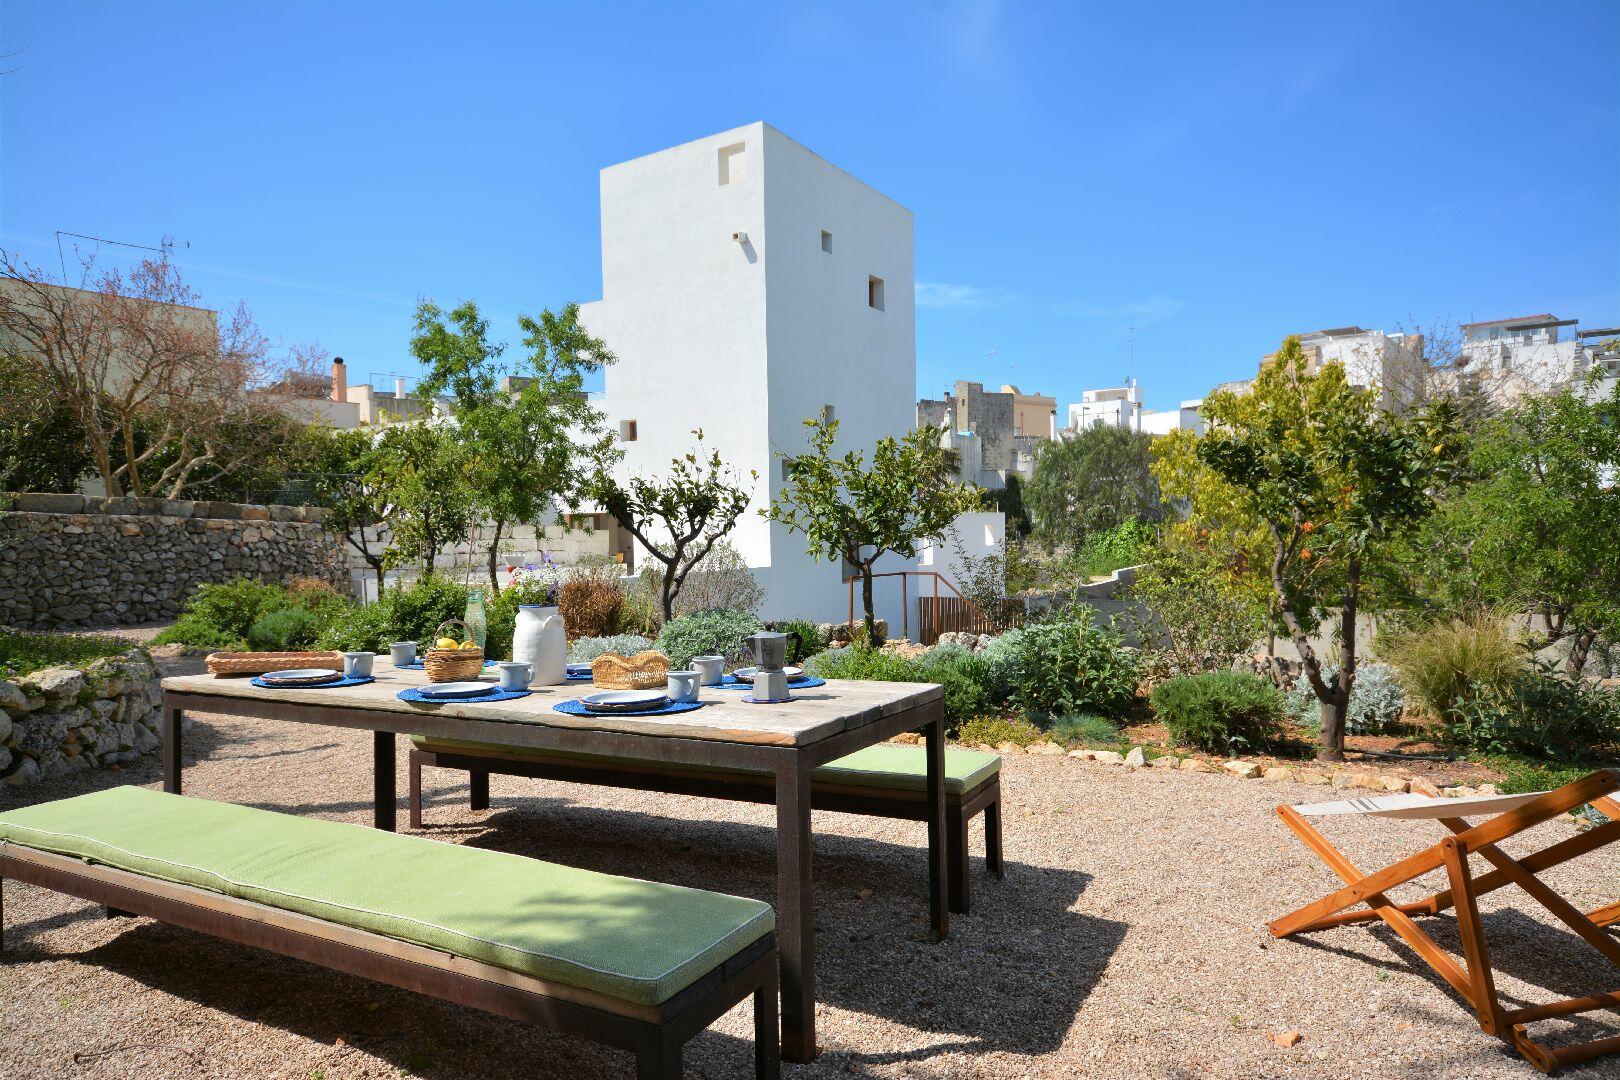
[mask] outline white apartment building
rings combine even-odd
[[[1127,378],[1124,386],[1083,391],[1081,401],[1068,407],[1068,431],[1075,432],[1094,426],[1113,426],[1153,435],[1163,435],[1175,430],[1188,429],[1202,434],[1204,427],[1200,412],[1202,399],[1183,400],[1176,410],[1148,410],[1143,407],[1143,394],[1139,383],[1133,378]]]
[[[1458,378],[1475,382],[1499,404],[1505,404],[1521,395],[1546,392],[1568,384],[1590,366],[1589,350],[1575,331],[1578,321],[1543,314],[1463,324],[1458,328],[1463,338],[1456,366]]]
[[[841,620],[849,613],[843,568],[812,560],[802,537],[758,515],[783,486],[780,454],[805,449],[804,419],[826,413],[841,421],[840,446],[870,452],[878,437],[902,434],[913,426],[915,384],[913,213],[764,123],[755,123],[605,168],[600,175],[603,299],[581,306],[582,321],[618,358],[605,372],[604,410],[625,454],[621,473],[655,475],[694,446],[693,429],[703,429],[706,445],[744,474],[757,473],[752,504],[730,536],[768,593],[762,616]],[[893,580],[877,590],[898,633],[900,588]],[[911,569],[909,559],[879,570]]]
[[[1308,359],[1308,370],[1315,371],[1327,363],[1337,361],[1343,365],[1349,384],[1380,390],[1380,407],[1393,410],[1404,408],[1424,393],[1426,377],[1423,336],[1415,334],[1393,333],[1350,326],[1300,334],[1301,346]],[[1262,367],[1270,360],[1269,356],[1262,360]]]

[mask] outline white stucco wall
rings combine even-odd
[[[691,428],[703,428],[707,443],[739,470],[758,472],[754,502],[731,537],[766,589],[765,617],[844,618],[848,601],[839,566],[813,562],[801,537],[758,516],[782,483],[777,453],[804,448],[803,420],[830,405],[841,424],[840,445],[870,451],[877,438],[909,430],[916,387],[912,213],[768,126],[758,122],[607,168],[601,172],[603,300],[582,306],[582,319],[619,357],[606,374],[603,407],[614,430],[634,419],[637,439],[619,444],[627,452],[620,471],[656,474],[692,446]],[[884,310],[868,306],[868,282],[874,276],[884,280]],[[905,569],[912,560],[892,559],[880,569]],[[722,184],[722,150],[742,149],[724,154],[730,182]],[[831,252],[823,250],[822,230],[831,234]]]

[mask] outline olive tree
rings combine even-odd
[[[717,450],[703,458],[703,431],[695,429],[696,448],[675,459],[661,477],[632,476],[622,483],[603,468],[594,482],[595,494],[602,505],[642,546],[648,556],[664,566],[658,585],[664,622],[673,620],[675,601],[689,574],[733,528],[749,504],[759,474],[751,470],[746,478],[725,464]]]
[[[886,552],[910,557],[920,543],[943,540],[959,514],[980,507],[981,491],[955,480],[933,428],[919,428],[900,438],[886,437],[877,441],[868,466],[865,454],[851,449],[840,456],[833,453],[840,422],[823,417],[803,421],[810,435],[808,452],[795,456],[784,455],[786,480],[765,516],[805,536],[809,553],[818,560],[845,560],[860,576],[867,641],[878,642],[873,596],[874,565]]]

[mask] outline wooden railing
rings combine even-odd
[[[919,632],[917,640],[922,645],[933,645],[944,632],[999,633],[1022,623],[1026,611],[1021,601],[1003,598],[990,611],[964,597],[950,580],[934,571],[877,572],[872,578],[900,577],[902,590],[903,635],[910,640],[909,616],[910,608],[908,578],[932,579],[932,595],[924,595],[922,582],[918,581]],[[856,623],[855,588],[858,577],[849,582],[849,625]],[[941,595],[941,585],[952,595]]]

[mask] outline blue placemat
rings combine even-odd
[[[425,670],[425,665],[422,660],[418,660],[410,664],[396,666],[401,670],[409,669],[416,670]],[[491,660],[484,660],[483,667],[487,669],[495,666],[499,661]]]
[[[708,703],[700,701],[684,703],[668,702],[657,709],[630,711],[617,711],[610,713],[602,713],[590,711],[578,699],[571,699],[553,705],[553,711],[574,716],[598,718],[613,716],[646,716],[689,712],[702,707]]]
[[[338,680],[312,684],[297,685],[293,684],[267,682],[260,677],[256,676],[251,680],[253,686],[270,689],[329,689],[366,684],[375,681],[374,676],[342,676]]]
[[[578,682],[592,682],[595,676],[590,671],[578,674],[566,674],[567,681]]]
[[[443,704],[462,702],[477,703],[510,700],[530,696],[531,690],[504,690],[492,683],[489,692],[474,696],[449,698],[425,696],[422,688],[416,687],[400,690],[396,696],[401,700],[414,703]]]
[[[787,685],[790,693],[795,690],[807,689],[826,685],[826,680],[813,676],[809,676],[802,679],[789,681]],[[726,675],[723,683],[710,688],[714,689],[737,690],[751,690],[753,684],[736,679],[733,675]]]

